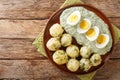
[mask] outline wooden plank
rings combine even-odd
[[[112,58],[120,58],[120,40],[116,45],[115,44],[111,55],[109,56]]]
[[[118,27],[120,30],[120,17],[118,18],[113,18],[115,17],[111,18],[108,18],[110,21],[112,23]]]
[[[120,78],[119,73],[120,75],[120,59],[116,60],[110,60],[99,70],[98,71],[94,79],[95,80],[119,80]]]
[[[12,60],[10,59],[14,60],[17,59],[17,60],[21,59],[19,60],[23,59],[21,60],[25,59],[29,59],[27,60],[32,59],[46,59],[44,56],[40,55],[32,44],[32,43],[34,39],[0,39],[0,60],[7,59],[8,60]]]
[[[98,1],[94,0],[83,0],[86,4],[91,5],[97,8],[103,12],[107,17],[120,17],[120,13],[119,15],[120,11],[120,0],[96,0]]]
[[[55,67],[47,60],[0,60],[0,78],[8,78],[21,79],[25,80],[28,79],[32,79],[36,80],[34,79],[43,80],[57,80],[55,79],[60,80],[79,80],[76,76],[69,74],[67,74],[62,71],[61,71]],[[95,77],[95,80],[119,80],[120,78],[119,73],[120,75],[120,66],[119,68],[120,64],[120,59],[118,60],[109,60],[97,73]]]
[[[109,57],[114,58],[120,58],[119,53],[120,55],[120,39],[119,41],[115,46],[114,44],[114,48],[111,56]],[[120,21],[119,23],[120,19],[120,18],[109,18],[110,22],[114,24],[115,25],[120,29]]]
[[[34,38],[38,35],[40,31],[42,31],[45,26],[47,22],[47,20],[0,20],[0,38]]]
[[[58,80],[62,78],[63,76],[63,78],[67,78],[68,76],[64,73],[63,73],[55,67],[47,60],[9,60],[11,61],[7,60],[0,60],[0,78],[21,78],[25,79],[23,78],[27,79],[26,78],[30,79],[32,78],[36,79],[39,78],[41,80],[51,80],[49,79],[53,80],[57,79]],[[71,80],[72,80],[72,77],[74,80],[74,76],[69,77],[70,79]]]
[[[6,0],[0,0],[0,13],[1,11],[0,16],[0,18],[5,19],[9,19],[7,18],[12,19],[39,19],[37,18],[43,19],[47,18],[57,9],[63,4],[64,0],[11,0],[13,1],[9,0],[10,1]]]
[[[47,23],[48,19],[44,19],[46,20],[0,20],[0,38],[36,38],[36,37],[39,33],[39,32],[43,30]],[[113,23],[120,28],[120,23],[119,25],[120,21],[120,18],[109,18],[112,23]]]
[[[58,9],[59,9],[59,8],[63,3],[66,0],[11,0],[13,1],[9,0],[0,0],[0,19],[45,19],[49,17],[50,17],[51,14]],[[94,0],[82,0],[87,4],[89,4],[96,7],[106,14],[109,17],[120,17],[120,8],[119,4],[120,6],[120,1],[118,0],[96,0],[98,1]]]

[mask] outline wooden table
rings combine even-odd
[[[17,80],[21,79],[26,80],[26,79],[49,80],[79,80],[77,77],[69,74],[64,74],[66,73],[62,72],[55,67],[49,62],[47,58],[39,54],[32,44],[35,38],[39,33],[45,26],[51,14],[55,11],[63,4],[64,0],[0,0],[0,79],[4,79],[6,80],[11,78]],[[109,61],[98,71],[95,77],[95,80],[120,80],[120,40],[115,46]],[[102,11],[109,19],[109,20],[120,28],[120,0],[84,0],[85,3],[96,7]]]

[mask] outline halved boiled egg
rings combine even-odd
[[[86,32],[90,29],[91,25],[91,21],[88,19],[83,19],[80,23],[78,27],[77,28],[77,32],[80,33],[85,33]]]
[[[67,19],[67,24],[72,25],[72,26],[75,25],[80,21],[81,15],[79,11],[74,11],[76,12],[71,13],[69,17]]]
[[[99,28],[96,26],[91,28],[86,32],[85,36],[86,34],[86,38],[90,41],[93,41],[97,39],[100,31],[99,32]]]
[[[102,35],[99,35],[96,41],[96,47],[99,48],[103,48],[108,44],[109,40],[109,35],[105,34],[100,34]]]

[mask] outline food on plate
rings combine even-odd
[[[92,66],[89,59],[82,58],[80,61],[80,68],[84,71],[88,71],[91,67]]]
[[[79,21],[81,17],[80,12],[79,11],[75,11],[69,15],[67,19],[67,24],[72,25],[72,26],[77,24]]]
[[[104,57],[101,56],[104,55],[111,50],[112,44],[113,43],[112,36],[109,29],[108,25],[97,15],[91,11],[83,7],[71,7],[66,9],[61,13],[60,14],[60,20],[57,20],[58,23],[57,24],[55,20],[55,24],[52,25],[49,30],[50,36],[51,34],[50,38],[47,43],[46,46],[50,51],[52,54],[49,55],[52,56],[52,60],[57,64],[67,68],[69,71],[74,72],[82,71],[87,72],[87,71],[90,72],[93,70],[94,70],[95,66],[99,66],[102,62],[102,58],[104,61]]]
[[[85,46],[81,47],[80,51],[80,55],[84,58],[89,58],[91,54],[90,48],[86,47],[88,46]]]
[[[56,37],[60,37],[64,31],[64,30],[61,26],[60,24],[56,23],[57,24],[53,24],[50,29],[49,31],[51,36]]]
[[[90,29],[91,25],[91,21],[88,19],[83,19],[80,23],[78,27],[77,28],[77,32],[80,33],[85,33],[86,32]]]
[[[57,38],[52,38],[50,39],[49,39],[46,45],[49,50],[54,51],[58,50],[61,46],[60,40]]]
[[[112,46],[112,38],[108,25],[97,15],[91,11],[86,9],[83,7],[71,7],[66,9],[61,13],[60,18],[60,24],[64,29],[66,32],[67,33],[69,34],[76,39],[76,40],[79,45],[83,45],[89,47],[90,47],[92,53],[96,53],[102,55],[103,55],[110,51]],[[81,16],[79,20],[80,21],[78,21],[73,25],[69,24],[71,23],[68,24],[68,20],[70,19],[71,21],[71,18],[68,18],[76,11],[81,14],[79,15]],[[107,34],[103,37],[103,35],[101,38],[102,33],[103,34]],[[102,42],[98,40],[101,40],[102,38]],[[73,20],[74,22],[74,18],[73,16]],[[75,16],[75,20],[76,22],[76,18]],[[99,35],[100,37],[98,37]],[[105,37],[107,38],[104,38]]]
[[[102,48],[106,47],[106,46],[108,43],[110,39],[109,40],[109,35],[105,34],[100,34],[102,35],[99,35],[96,41],[96,47],[98,48]]]
[[[63,34],[61,38],[61,42],[62,46],[66,47],[67,46],[71,45],[72,41],[72,36],[70,34],[64,33],[66,34]]]
[[[95,27],[90,28],[86,33],[86,37],[89,41],[93,41],[96,40],[99,34],[99,28],[95,26]]]
[[[79,55],[79,48],[78,47],[74,45],[71,45],[67,47],[66,52],[69,57],[74,58],[78,57]]]
[[[78,64],[80,64],[78,60],[74,59],[70,59],[67,64],[68,71],[69,70],[73,72],[77,71],[78,70],[80,65]]]
[[[68,57],[64,50],[57,50],[53,55],[53,61],[56,63],[60,65],[64,64],[68,62]]]
[[[93,66],[97,66],[101,64],[102,60],[100,55],[98,54],[93,54],[91,58],[90,59],[91,62]]]

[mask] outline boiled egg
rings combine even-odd
[[[103,34],[99,35],[96,41],[96,47],[99,48],[103,48],[108,44],[109,40],[109,36],[106,34]]]
[[[96,40],[99,34],[99,32],[100,32],[98,27],[96,26],[91,28],[86,32],[85,36],[86,34],[86,38],[90,41],[92,41]]]
[[[80,12],[78,11],[74,11],[76,12],[71,13],[67,19],[67,24],[71,25],[72,26],[76,25],[80,20],[81,16]]]
[[[85,33],[86,32],[90,29],[91,25],[91,21],[88,19],[83,19],[80,23],[78,27],[77,28],[77,32],[80,33]]]

